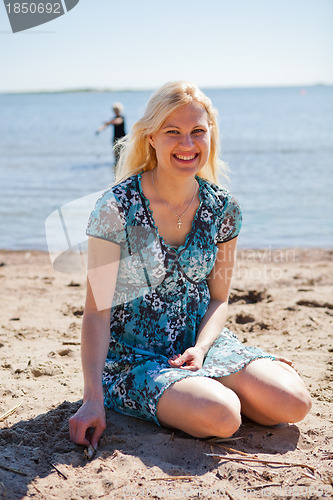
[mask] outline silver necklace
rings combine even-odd
[[[192,204],[196,194],[197,190],[197,186],[195,186],[195,188],[193,196],[189,204],[185,210],[181,215],[176,214],[169,206],[165,201],[160,195],[156,187],[154,180],[154,168],[152,171],[152,183],[155,190],[158,196],[162,202],[163,202],[170,212],[174,214],[177,218],[178,229],[181,229],[182,223],[181,219],[188,210]]]

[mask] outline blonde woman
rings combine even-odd
[[[216,112],[209,99],[192,82],[167,83],[152,95],[143,117],[134,125],[131,135],[123,140],[116,185],[105,192],[97,202],[88,222],[87,233],[89,237],[87,294],[82,329],[82,362],[84,377],[83,405],[70,420],[70,437],[74,442],[95,448],[106,425],[104,405],[122,413],[151,421],[166,427],[179,429],[197,437],[230,436],[240,427],[242,413],[260,424],[267,425],[299,421],[307,414],[311,406],[310,397],[300,377],[286,360],[278,359],[258,348],[244,346],[226,326],[229,291],[241,218],[241,209],[230,193],[217,184],[219,167],[219,135]],[[88,438],[86,430],[93,427],[93,435]]]

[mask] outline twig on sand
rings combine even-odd
[[[262,459],[257,458],[252,456],[250,457],[230,457],[222,455],[216,454],[209,454],[205,453],[205,455],[210,456],[215,456],[228,461],[236,461],[240,462],[243,461],[256,462],[263,463],[271,465],[280,465],[294,467],[298,467],[307,468],[313,471],[314,473],[315,469],[315,468],[307,464],[296,463],[280,461],[274,461]]]
[[[237,500],[229,491],[225,489],[225,493],[229,498],[231,500]]]
[[[315,479],[317,479],[315,475],[308,471],[302,471],[302,475],[311,479],[317,480]]]
[[[180,480],[189,480],[196,479],[196,476],[168,476],[166,477],[161,477],[153,478],[149,479],[152,481],[167,480],[165,481]]]
[[[237,453],[243,456],[253,457],[253,455],[237,450],[223,445],[219,443],[214,443],[214,442],[210,445],[222,447],[228,451],[235,453]]]
[[[263,477],[262,473],[257,471],[256,469],[252,467],[248,464],[243,464],[248,470],[252,472],[256,475],[262,479]],[[272,475],[280,475],[280,472],[277,472],[270,470],[269,474]]]
[[[61,472],[55,465],[50,462],[49,461],[49,465],[54,469],[55,469],[58,474],[59,475],[65,479],[66,480],[68,479],[66,475]]]
[[[20,475],[26,476],[29,474],[25,474],[27,473],[21,471],[2,464],[0,464],[0,468],[1,468],[10,472],[13,472]]]
[[[210,443],[217,444],[226,442],[230,442],[243,439],[245,438],[243,436],[239,436],[239,437],[221,438],[216,438],[218,437],[211,438],[207,440]]]
[[[6,412],[0,416],[0,421],[4,420],[5,419],[17,410],[22,404],[22,402],[19,403],[14,407]]]
[[[40,495],[42,495],[43,498],[45,498],[45,497],[42,492],[38,489],[36,485],[32,482],[31,484]]]
[[[281,486],[282,483],[265,483],[265,484],[250,486],[249,485],[249,490],[252,490],[261,489],[273,486],[273,487],[280,486]]]

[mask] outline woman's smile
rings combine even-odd
[[[161,170],[166,170],[170,176],[173,170],[176,175],[186,172],[189,174],[195,175],[206,163],[209,157],[211,137],[210,128],[207,111],[201,103],[193,102],[177,109],[169,114],[158,131],[149,138],[150,143],[155,150],[157,161],[157,167]],[[188,170],[183,168],[188,166]]]
[[[188,162],[197,158],[198,154],[199,153],[195,153],[195,154],[188,155],[180,154],[174,154],[173,156],[178,160]]]

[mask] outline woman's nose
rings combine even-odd
[[[192,134],[183,134],[180,141],[180,145],[185,148],[189,148],[193,147],[193,139],[191,135]]]

